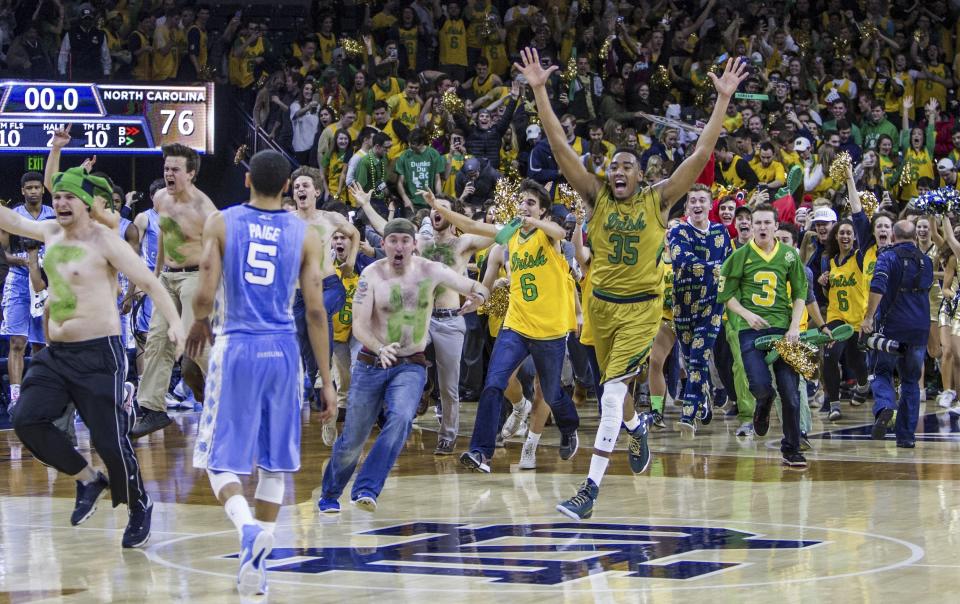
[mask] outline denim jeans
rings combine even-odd
[[[386,420],[353,484],[352,499],[366,495],[377,498],[408,437],[426,380],[426,369],[420,365],[408,364],[385,368],[378,368],[357,360],[352,366],[351,385],[343,431],[335,443],[322,479],[322,493],[324,498],[339,498],[354,472],[363,447],[382,409]]]
[[[566,349],[566,337],[547,340],[539,340],[528,338],[512,330],[502,329],[497,337],[479,404],[470,446],[470,451],[479,451],[487,458],[491,458],[494,451],[503,393],[510,377],[528,355],[532,356],[544,397],[551,409],[561,434],[570,434],[579,427],[579,418],[572,400],[561,387],[561,372]]]
[[[905,350],[902,356],[873,350],[873,367],[874,378],[870,386],[875,400],[873,410],[875,416],[885,409],[897,410],[895,430],[897,442],[913,442],[919,417],[920,403],[919,382],[927,345],[905,345]],[[895,370],[900,375],[900,394],[899,405],[893,385],[893,375]]]
[[[774,398],[773,377],[765,359],[767,352],[754,347],[754,341],[760,337],[770,335],[783,335],[786,330],[779,328],[768,328],[760,330],[753,330],[748,328],[739,332],[740,351],[750,390],[756,401],[757,409],[764,405],[771,406]],[[773,371],[782,407],[782,427],[784,436],[781,442],[781,451],[785,454],[799,452],[800,413],[799,406],[799,375],[779,357],[773,365]]]
[[[314,356],[307,329],[305,304],[301,290],[297,289],[294,298],[293,312],[305,373],[311,384],[318,376],[318,365]],[[336,274],[324,278],[323,283],[324,304],[327,315],[329,350],[333,351],[333,316],[343,308],[346,298],[345,288]]]

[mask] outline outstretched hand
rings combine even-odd
[[[741,57],[734,60],[730,58],[727,62],[723,74],[719,77],[709,71],[707,75],[713,83],[719,95],[728,98],[733,96],[739,86],[748,76],[747,69],[747,64]]]
[[[553,72],[558,70],[560,66],[554,65],[546,69],[541,66],[540,61],[539,54],[537,49],[528,47],[521,51],[521,63],[514,63],[514,67],[525,77],[528,85],[534,88],[544,86]]]
[[[72,125],[68,125],[66,128],[53,131],[53,136],[51,140],[51,146],[56,149],[61,149],[69,144],[71,138],[69,131]]]
[[[433,209],[437,209],[437,201],[435,196],[432,191],[424,189],[425,190],[417,190],[417,195],[421,196],[424,201]]]
[[[369,204],[371,196],[371,192],[366,192],[358,182],[355,182],[350,185],[349,191],[358,206],[364,206]]]

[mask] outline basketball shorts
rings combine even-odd
[[[26,337],[30,343],[44,344],[45,340],[43,330],[43,317],[31,317],[31,307],[32,301],[29,286],[28,278],[10,272],[5,280],[2,299],[3,311],[3,320],[0,326],[0,335],[7,337],[12,336],[19,336]]]
[[[194,452],[194,467],[249,475],[255,466],[271,472],[294,472],[299,469],[301,431],[300,416],[303,399],[303,375],[296,333],[263,335],[227,334],[218,336],[212,348],[206,377],[205,400]]]
[[[663,312],[663,302],[662,295],[644,295],[629,301],[617,302],[597,297],[595,293],[588,307],[597,359],[602,372],[601,383],[618,381],[636,375],[648,358],[654,338],[660,326]]]

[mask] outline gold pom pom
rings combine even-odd
[[[908,160],[904,165],[901,171],[898,183],[900,187],[905,187],[910,185],[914,181],[916,174],[916,168]]]
[[[351,38],[344,38],[341,43],[346,57],[348,60],[352,60],[362,58],[364,55],[364,45],[360,42]]]
[[[878,210],[879,202],[877,196],[871,191],[859,192],[859,199],[868,220],[871,220],[874,214]]]
[[[813,345],[801,342],[790,343],[785,339],[781,339],[773,342],[773,347],[784,361],[799,374],[803,376],[806,380],[812,380],[816,374],[817,370],[817,355],[818,349]]]
[[[246,155],[249,148],[247,144],[242,144],[237,150],[234,157],[234,164],[238,165],[246,159]]]
[[[484,314],[495,317],[505,317],[509,304],[509,287],[494,288],[490,295],[489,299],[484,302],[477,310],[477,314]]]
[[[847,181],[847,172],[850,168],[852,163],[852,159],[849,153],[844,151],[838,154],[829,167],[829,177],[834,181],[834,185],[838,186]]]
[[[451,115],[462,115],[466,113],[465,105],[463,99],[454,92],[449,90],[443,93],[441,101],[441,106],[443,110]]]
[[[519,203],[519,181],[514,179],[503,178],[497,181],[494,190],[494,206],[495,221],[499,224],[505,224],[514,218],[517,214]]]
[[[652,85],[660,89],[664,89],[669,88],[671,82],[669,73],[665,65],[659,65],[650,80]]]
[[[609,54],[611,50],[613,41],[616,39],[616,36],[608,36],[604,41],[600,48],[599,53],[599,59],[601,64],[605,64],[609,57]]]
[[[571,56],[568,60],[566,67],[560,75],[561,82],[565,85],[569,85],[577,76],[578,71],[577,68],[577,61],[575,57]]]
[[[877,36],[878,30],[877,25],[871,21],[868,21],[858,25],[861,36],[865,39],[870,40]]]
[[[578,221],[582,222],[585,221],[586,213],[583,200],[579,193],[571,186],[566,183],[562,183],[557,188],[556,201],[562,205],[571,209],[576,216]]]

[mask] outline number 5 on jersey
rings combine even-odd
[[[246,259],[246,264],[248,268],[244,273],[244,279],[249,283],[255,285],[269,286],[273,284],[276,270],[274,262],[263,257],[266,256],[275,259],[278,254],[278,249],[276,245],[272,245],[250,242],[248,248]]]

